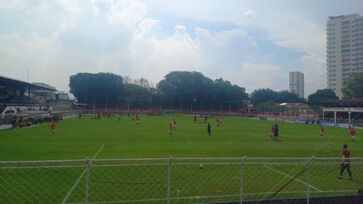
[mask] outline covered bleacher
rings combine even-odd
[[[9,123],[14,118],[26,118],[32,115],[37,115],[36,112],[39,111],[44,112],[48,112],[49,106],[38,99],[35,94],[42,91],[54,92],[55,94],[56,89],[50,86],[45,86],[41,84],[40,85],[27,82],[3,76],[0,76],[0,115],[1,113],[0,121],[0,125]]]
[[[330,122],[333,124],[340,126],[346,126],[349,124],[354,124],[352,125],[363,127],[363,98],[357,98],[353,99],[340,99],[325,100],[321,101],[322,109],[322,116],[323,120]]]
[[[56,92],[56,89],[52,87],[48,86],[39,85],[30,83],[24,81],[18,80],[3,76],[0,76],[0,104],[4,105],[5,104],[36,104],[39,102],[31,98],[31,92],[34,91],[52,91]]]

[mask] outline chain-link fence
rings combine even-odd
[[[361,203],[363,199],[360,194],[363,187],[363,158],[351,158],[350,167],[352,174],[352,181],[345,168],[342,179],[339,177],[342,163],[340,158],[245,158],[166,158],[144,159],[107,159],[85,160],[33,161],[0,161],[0,203],[280,203],[298,203],[293,201],[299,201],[303,203],[313,203],[317,199],[340,199],[351,200],[358,199]],[[288,198],[292,202],[287,202]]]

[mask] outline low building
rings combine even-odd
[[[302,103],[281,103],[283,104],[279,104],[286,107],[288,111],[294,112],[305,113],[310,112],[312,110],[310,106],[306,104]]]
[[[346,127],[348,123],[349,124],[355,124],[358,126],[362,126],[363,128],[363,98],[358,98],[354,99],[337,99],[325,100],[321,101],[322,111],[322,119],[328,121],[329,121],[335,124],[345,124]]]

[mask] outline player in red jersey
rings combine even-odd
[[[343,161],[341,165],[340,172],[340,176],[337,178],[342,179],[343,177],[343,173],[345,170],[346,169],[350,177],[349,178],[351,181],[352,179],[352,175],[350,167],[350,150],[349,152],[348,147],[345,143],[343,146],[343,148],[341,154],[343,158]]]
[[[139,125],[140,125],[140,118],[136,113],[135,120],[136,124]]]
[[[323,138],[325,133],[324,126],[321,126],[320,130],[320,134],[321,138]]]
[[[174,130],[177,126],[177,123],[175,119],[173,119],[173,128]]]
[[[50,125],[52,135],[55,133],[56,125],[55,121],[53,120],[51,123],[51,127]]]
[[[273,125],[272,124],[270,137],[273,138],[275,133],[275,126]]]
[[[356,131],[352,126],[349,130],[350,135],[351,135],[352,140],[353,144],[355,141]]]
[[[172,123],[169,123],[169,135],[170,137],[173,136],[173,127]]]

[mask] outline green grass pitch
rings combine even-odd
[[[202,118],[194,125],[192,117],[178,116],[141,116],[141,125],[137,126],[131,117],[95,120],[85,116],[80,119],[74,118],[58,122],[55,135],[51,135],[49,123],[27,128],[0,131],[0,161],[19,160],[53,160],[93,158],[96,154],[97,159],[128,158],[209,157],[311,157],[340,157],[341,145],[347,143],[353,157],[363,157],[362,130],[357,131],[356,143],[353,145],[346,129],[326,127],[325,139],[319,136],[320,127],[315,125],[303,125],[287,123],[279,123],[280,133],[280,142],[273,142],[270,136],[271,125],[275,122],[250,119],[224,117],[222,127],[217,127],[214,117],[208,119],[212,126],[212,137],[207,135],[207,126]],[[72,168],[0,169],[0,197],[3,202],[30,203],[60,203],[79,177],[80,181],[71,192],[66,202],[84,202],[86,177],[81,177],[84,167]],[[150,166],[145,165],[121,167],[99,167],[95,161],[90,180],[89,201],[94,202],[129,200],[155,199],[154,203],[160,203],[160,199],[165,199],[167,188],[167,162]],[[170,193],[174,203],[206,202],[217,201],[235,201],[239,199],[240,167],[238,163],[224,164],[204,164],[202,170],[199,163],[185,165],[181,164],[172,167],[172,187]],[[261,199],[269,196],[254,193],[275,191],[303,169],[305,165],[256,165],[246,164],[244,168],[244,187],[245,199]],[[311,195],[320,195],[343,194],[334,190],[354,190],[363,187],[363,165],[353,166],[354,182],[350,182],[346,179],[336,180],[340,164],[324,165],[314,164],[310,169]],[[285,188],[277,197],[303,197],[306,193],[306,179],[304,174]],[[174,118],[178,122],[172,138],[168,134],[168,125]]]
[[[325,139],[319,136],[319,126],[313,125],[305,125],[286,123],[279,123],[280,133],[280,142],[276,143],[272,141],[270,137],[271,121],[262,121],[240,118],[223,118],[223,123],[221,127],[217,127],[213,118],[208,119],[212,126],[212,136],[208,137],[206,124],[201,121],[205,120],[200,118],[198,123],[194,124],[191,117],[143,116],[141,120],[141,126],[137,126],[130,117],[121,117],[120,121],[116,116],[111,120],[107,119],[93,120],[89,117],[67,119],[58,123],[55,135],[51,135],[49,123],[34,127],[11,130],[0,131],[0,160],[33,160],[56,159],[82,159],[93,156],[104,143],[104,148],[96,158],[167,157],[171,156],[178,157],[240,157],[244,156],[253,157],[308,157],[314,155],[318,157],[339,157],[342,144],[347,143],[353,157],[363,157],[362,138],[363,134],[361,130],[357,131],[356,144],[352,144],[351,139],[346,129],[326,127]],[[168,123],[175,117],[178,126],[174,132],[174,137],[168,137]]]

